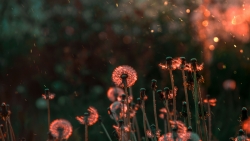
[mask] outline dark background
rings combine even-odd
[[[48,0],[41,1],[32,0],[1,0],[0,6],[0,101],[10,104],[12,113],[11,120],[17,137],[24,137],[29,141],[45,141],[47,136],[47,113],[46,102],[40,97],[46,87],[57,96],[51,102],[51,120],[62,118],[69,120],[73,126],[73,133],[68,141],[82,141],[84,137],[84,126],[75,121],[75,116],[83,114],[89,106],[94,106],[102,117],[110,135],[113,130],[111,125],[115,124],[109,117],[106,110],[111,103],[106,96],[107,89],[115,84],[110,80],[113,69],[120,65],[130,65],[138,72],[138,80],[132,88],[136,99],[139,95],[139,88],[146,87],[149,99],[146,103],[146,110],[150,122],[154,122],[152,107],[150,84],[152,79],[157,79],[158,88],[171,87],[168,71],[161,70],[158,64],[165,62],[166,56],[178,57],[184,56],[189,60],[196,57],[199,63],[204,63],[205,67],[201,73],[205,77],[205,82],[202,86],[202,94],[204,98],[208,94],[217,99],[217,104],[212,109],[212,125],[213,139],[222,141],[236,135],[239,128],[239,119],[242,106],[250,108],[250,73],[250,60],[249,23],[250,13],[247,7],[243,13],[243,3],[248,6],[246,1],[235,2],[231,1],[197,1],[171,0],[167,1],[161,0],[156,1],[150,0]],[[108,140],[100,125],[97,123],[89,128],[89,140],[93,141]],[[181,103],[184,99],[181,72],[174,70],[175,84],[178,88],[177,101],[177,110],[181,111]],[[222,86],[226,79],[236,81],[236,89],[227,89]],[[189,90],[192,111],[194,108],[191,94]],[[164,106],[158,101],[157,109]],[[138,112],[138,120],[142,120],[140,111]],[[213,12],[215,6],[220,13]],[[159,124],[162,125],[163,121],[159,118]],[[218,36],[219,42],[213,40]],[[204,22],[208,21],[208,27]],[[139,121],[142,133],[142,125]],[[235,17],[239,19],[233,21]]]

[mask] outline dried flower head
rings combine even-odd
[[[116,121],[122,118],[122,117],[126,117],[126,114],[127,108],[126,104],[121,103],[123,102],[115,101],[117,102],[113,102],[110,106],[110,110],[112,114],[111,116],[112,120],[114,117],[114,121],[115,119]]]
[[[188,140],[195,141],[200,141],[200,137],[198,136],[199,135],[193,132],[187,132],[186,135],[185,135],[183,140],[186,141],[190,141]]]
[[[160,137],[159,137],[158,141],[183,141],[181,140],[183,139],[178,137],[174,139],[173,133],[170,132],[170,133],[165,134]]]
[[[109,100],[113,102],[117,100],[118,97],[125,93],[124,90],[118,87],[110,87],[107,92],[107,96]]]
[[[168,95],[168,99],[173,99],[173,97],[176,97],[178,88],[175,86],[174,89],[174,91],[172,90],[171,89]]]
[[[245,136],[246,135],[240,135],[242,136],[237,136],[234,141],[249,141],[250,139]]]
[[[64,119],[56,119],[58,120],[54,120],[50,125],[50,131],[53,136],[58,139],[67,139],[71,136],[72,132],[72,126],[69,121],[68,121]]]
[[[187,128],[184,123],[183,123],[180,121],[173,121],[171,120],[169,121],[172,128],[177,128],[177,133],[179,138],[184,138],[187,130]]]
[[[132,96],[128,96],[128,103],[131,103],[133,101],[133,97]],[[123,102],[122,101],[122,95],[117,97],[117,101]],[[126,103],[126,100],[125,101]]]
[[[5,121],[10,115],[11,113],[9,106],[9,105],[4,102],[1,104],[0,113],[1,118]]]
[[[129,140],[127,138],[127,134],[124,133],[131,131],[128,129],[131,129],[127,126],[124,126],[124,125],[120,127],[116,125],[113,125],[114,130],[115,129],[117,137],[118,135],[119,140],[122,138],[125,140]],[[123,131],[122,137],[121,136],[121,131]]]
[[[204,103],[208,103],[208,101],[211,106],[216,106],[217,99],[213,98],[211,99],[207,100],[209,99],[204,99],[203,101]]]
[[[161,136],[158,140],[159,141],[187,141],[191,139],[193,141],[200,141],[200,139],[198,135],[194,133],[190,132],[187,132],[187,127],[180,121],[170,121],[172,120],[169,121],[173,130],[173,132],[168,133]]]
[[[120,66],[116,68],[115,69],[112,74],[112,80],[115,84],[116,85],[120,87],[124,87],[124,83],[126,83],[127,87],[129,87],[133,86],[137,79],[137,74],[135,70],[132,67],[125,65],[121,66]]]
[[[150,131],[152,130],[147,130],[146,132],[146,136],[149,138],[153,138],[155,135]]]
[[[167,119],[167,109],[166,108],[162,108],[158,111],[160,111],[159,117],[162,119]]]
[[[46,100],[50,99],[48,100],[50,100],[54,99],[55,95],[54,93],[49,93],[48,95],[44,94],[42,94],[42,98]]]
[[[45,88],[45,92],[46,93],[42,94],[42,98],[46,99],[44,100],[49,100],[54,99],[55,95],[54,93],[50,93],[50,90],[47,88]]]
[[[86,124],[86,122],[88,126],[90,126],[94,124],[98,121],[99,116],[97,110],[93,107],[89,107],[88,109],[89,115],[87,117],[83,116],[77,116],[76,118],[80,123],[81,124]],[[85,120],[86,118],[87,120],[88,121]]]

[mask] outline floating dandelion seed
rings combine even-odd
[[[67,139],[71,136],[72,132],[72,126],[69,121],[68,121],[64,119],[56,119],[58,120],[54,120],[50,125],[50,131],[53,136],[58,139]]]
[[[234,90],[236,87],[236,82],[234,80],[228,79],[227,81],[226,79],[223,83],[223,88],[226,90]]]
[[[98,121],[99,116],[97,110],[93,107],[89,107],[88,110],[89,114],[87,120],[87,125],[90,126],[94,124]],[[80,123],[81,124],[86,124],[85,117],[83,116],[77,116],[76,118]]]
[[[124,90],[118,87],[110,87],[107,92],[107,96],[109,100],[113,102],[117,100],[118,97],[125,93]]]
[[[120,87],[124,87],[123,80],[122,76],[126,78],[125,80],[126,80],[127,87],[129,87],[133,86],[137,79],[137,74],[135,70],[132,67],[125,65],[121,66],[120,66],[116,68],[115,69],[112,74],[112,80],[115,84],[116,85]]]

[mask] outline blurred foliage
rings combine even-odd
[[[0,5],[0,64],[1,68],[0,83],[1,100],[10,104],[12,112],[11,120],[17,137],[24,137],[29,141],[45,141],[47,136],[47,110],[45,101],[40,98],[45,88],[49,88],[57,96],[51,102],[51,119],[64,118],[72,123],[74,131],[69,141],[81,141],[84,137],[84,126],[75,121],[75,116],[83,114],[90,105],[97,108],[110,134],[114,130],[111,125],[115,124],[109,117],[106,110],[110,103],[106,97],[106,92],[110,86],[114,85],[111,80],[111,74],[114,68],[124,64],[132,66],[138,72],[138,80],[133,88],[135,98],[139,96],[139,88],[146,87],[149,99],[146,103],[146,108],[149,121],[153,122],[152,103],[152,97],[150,87],[151,79],[158,79],[158,88],[162,89],[166,86],[170,87],[169,74],[159,68],[158,64],[165,61],[166,56],[180,57],[185,56],[188,60],[194,57],[198,59],[199,63],[204,62],[204,54],[208,53],[212,54],[210,63],[205,62],[205,69],[201,72],[205,77],[205,84],[202,85],[203,95],[209,94],[218,99],[216,107],[212,107],[213,114],[212,119],[213,136],[214,140],[227,140],[230,136],[235,136],[239,128],[239,121],[240,111],[242,106],[250,108],[249,98],[250,92],[250,67],[249,63],[250,43],[243,43],[237,40],[225,41],[221,40],[213,51],[204,49],[201,42],[197,42],[197,31],[192,22],[191,14],[200,5],[195,1],[187,1],[179,0],[175,1],[127,0],[55,0],[51,1],[23,0],[1,0]],[[89,128],[89,140],[108,140],[101,127],[98,123]],[[175,85],[179,88],[177,98],[178,105],[177,109],[181,110],[181,103],[184,99],[181,75],[180,71],[174,71]],[[223,90],[223,82],[228,79],[236,80],[236,90]],[[140,111],[138,113],[139,124],[142,128]],[[157,101],[157,110],[164,106]],[[186,9],[190,9],[191,13],[186,13]],[[243,49],[243,54],[238,50]],[[194,107],[193,102],[190,109]],[[159,119],[160,124],[164,122]],[[191,100],[191,92],[189,91]]]

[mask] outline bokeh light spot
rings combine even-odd
[[[214,39],[214,42],[219,42],[219,38],[218,37],[214,37],[213,41]]]

